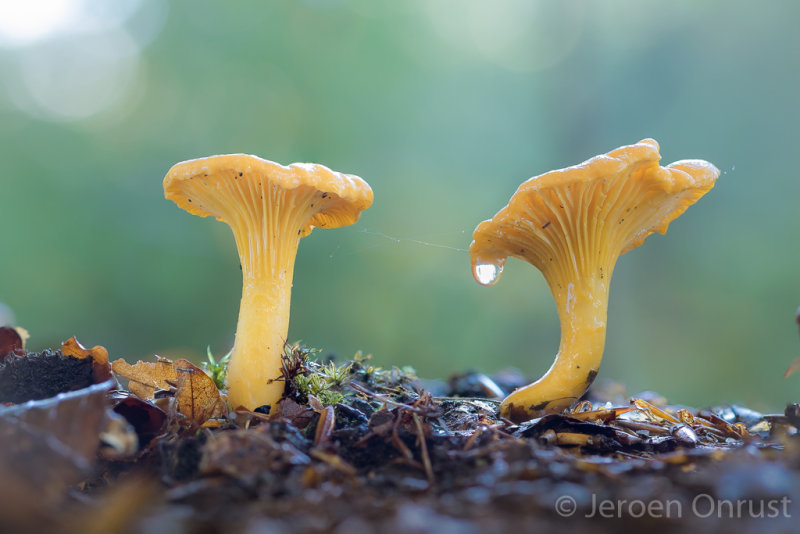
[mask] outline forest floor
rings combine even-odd
[[[320,363],[301,346],[288,346],[284,358],[285,396],[274,410],[228,410],[215,381],[223,367],[215,362],[203,370],[186,361],[110,362],[103,347],[85,349],[72,338],[58,350],[31,353],[15,345],[0,358],[0,532],[20,534],[38,532],[78,534],[109,533],[385,533],[584,532],[796,532],[793,517],[800,517],[800,406],[789,404],[784,414],[762,414],[734,404],[702,409],[673,405],[652,392],[627,398],[618,383],[596,385],[573,410],[517,424],[497,417],[499,399],[526,381],[514,371],[490,377],[479,373],[458,374],[446,382],[421,380],[409,369],[381,369],[359,354],[353,361]]]

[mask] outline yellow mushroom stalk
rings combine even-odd
[[[491,285],[498,280],[507,256],[524,259],[542,272],[556,302],[561,328],[561,342],[553,365],[541,379],[514,392],[501,403],[501,415],[518,422],[549,413],[559,412],[575,403],[587,390],[597,375],[604,350],[610,280],[618,257],[641,244],[653,232],[666,233],[668,224],[713,187],[719,172],[715,166],[703,160],[682,160],[661,168],[658,144],[650,138],[636,144],[622,147],[573,167],[553,171],[531,178],[520,186],[507,205],[492,218],[479,224],[473,235],[470,251],[474,278],[482,285]]]
[[[240,258],[243,280],[243,288],[236,333],[227,374],[228,398],[231,406],[252,409],[266,405],[272,406],[281,398],[285,385],[281,379],[282,355],[288,333],[294,264],[300,239],[310,233],[313,228],[333,228],[353,224],[363,210],[371,206],[373,195],[368,184],[359,177],[335,172],[321,165],[300,163],[284,166],[252,155],[232,154],[191,160],[174,165],[164,178],[165,197],[190,213],[203,217],[212,216],[229,225],[233,233]]]

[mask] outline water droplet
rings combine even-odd
[[[486,286],[494,284],[499,278],[503,269],[502,265],[500,265],[493,263],[479,263],[473,266],[473,275],[476,281],[480,284]]]

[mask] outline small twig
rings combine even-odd
[[[335,425],[334,411],[332,407],[327,407],[319,412],[320,416],[315,434],[314,445],[317,446],[323,445],[329,441]]]
[[[652,420],[666,420],[677,425],[681,422],[679,419],[658,407],[642,399],[632,398],[630,401],[632,405],[636,406],[639,410]]]
[[[615,451],[615,454],[619,456],[625,457],[636,460],[651,460],[651,458],[647,456],[639,455],[624,451]]]
[[[505,426],[502,424],[493,424],[491,425],[481,424],[478,428],[469,438],[466,442],[462,450],[466,452],[471,450],[480,437],[489,431],[491,434],[491,439],[496,440],[499,438],[506,439],[519,439],[501,429]]]
[[[412,416],[416,426],[418,442],[420,446],[422,461],[429,483],[434,484],[434,475],[431,463],[423,428],[419,416],[413,412]]]
[[[314,449],[309,452],[312,457],[324,462],[324,463],[345,474],[351,476],[356,476],[357,473],[354,467],[337,455],[324,452],[318,449]]]
[[[636,431],[645,431],[660,435],[669,433],[669,429],[655,424],[639,421],[634,421],[622,419],[619,419],[612,421],[611,426],[623,427],[625,429],[630,429]]]
[[[500,405],[503,401],[501,400],[492,399],[480,397],[457,397],[437,396],[432,399],[438,402],[445,401],[452,401],[459,402],[457,401],[469,402],[473,401],[484,402],[496,405]]]
[[[393,425],[392,430],[392,442],[395,447],[405,458],[408,461],[416,463],[413,458],[413,454],[411,451],[400,438],[398,432],[398,428],[400,420],[400,417],[398,416]]]
[[[466,442],[462,450],[467,451],[471,449],[477,440],[485,431],[488,428],[482,424],[470,437]]]
[[[428,413],[413,406],[395,401],[383,395],[374,392],[358,384],[352,383],[349,386],[351,387],[359,392],[371,397],[383,403],[402,408],[402,409],[410,411],[416,414],[427,415]]]

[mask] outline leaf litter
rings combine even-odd
[[[13,360],[88,360],[90,365],[78,374],[90,382],[80,389],[72,386],[45,399],[11,404],[0,410],[0,478],[0,513],[17,532],[53,531],[76,532],[146,531],[154,523],[180,532],[358,532],[494,531],[503,528],[551,528],[562,520],[552,507],[559,496],[570,495],[581,512],[571,521],[576,530],[599,533],[619,526],[620,522],[595,523],[587,518],[593,502],[602,499],[675,499],[688,507],[696,495],[800,499],[800,406],[791,403],[783,414],[763,414],[735,404],[704,410],[672,405],[653,393],[623,398],[618,387],[596,387],[573,409],[516,425],[498,417],[496,408],[503,396],[526,380],[514,372],[460,374],[445,382],[420,380],[410,368],[382,369],[361,353],[344,363],[314,360],[316,352],[299,345],[286,345],[282,380],[287,384],[284,398],[271,410],[227,410],[226,399],[211,376],[187,360],[128,363],[119,359],[110,364],[104,348],[85,349],[72,337],[56,352],[13,354]],[[670,525],[691,529],[698,517],[683,517]],[[110,365],[113,379],[95,382]],[[41,374],[52,373],[53,363],[41,364]],[[728,523],[716,517],[732,533],[738,523]],[[0,382],[10,363],[0,364]],[[36,380],[33,371],[23,378]]]

